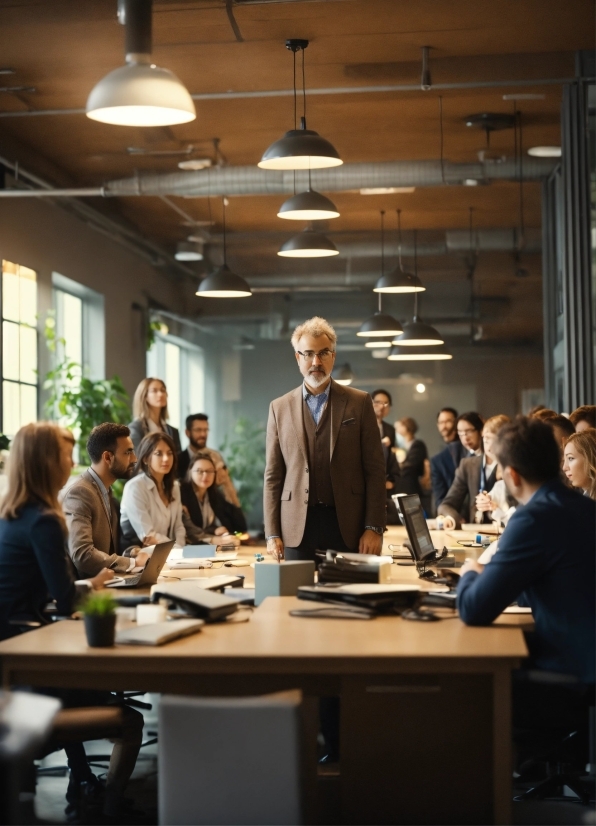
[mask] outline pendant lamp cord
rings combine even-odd
[[[306,50],[302,49],[302,74],[303,96],[303,111],[304,125],[306,129],[306,102],[305,79],[305,51]]]
[[[440,157],[441,179],[443,184],[447,183],[446,182],[445,177],[444,154],[444,138],[443,115],[443,100],[441,95],[438,96],[439,106],[439,115],[440,137]]]
[[[384,221],[385,211],[381,209],[380,213],[381,219],[381,279],[384,275]],[[382,310],[382,294],[380,291],[378,294],[378,309],[380,313]]]
[[[414,241],[414,272],[416,276],[418,275],[417,268],[417,230],[415,229],[413,233]],[[418,317],[418,292],[414,292],[414,320],[416,321]]]
[[[298,129],[297,128],[297,96],[296,73],[296,52],[297,51],[293,50],[293,75],[294,109],[294,130]]]
[[[226,200],[224,195],[222,199],[223,219],[223,249],[224,267],[227,266],[227,256],[226,233]]]
[[[398,253],[399,267],[401,272],[404,272],[403,268],[402,259],[402,242],[401,219],[401,208],[396,210],[397,215],[398,229]]]

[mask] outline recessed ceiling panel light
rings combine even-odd
[[[562,151],[560,146],[536,146],[528,149],[528,155],[541,158],[557,158],[561,157]]]

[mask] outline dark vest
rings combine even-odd
[[[309,457],[309,485],[308,502],[309,506],[322,503],[328,506],[335,506],[330,468],[331,414],[331,393],[325,409],[317,427],[314,421],[310,409],[303,399],[303,422]]]

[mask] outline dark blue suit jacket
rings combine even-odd
[[[460,616],[465,623],[472,625],[488,625],[512,602],[522,595],[525,602],[531,607],[535,623],[535,632],[528,640],[533,665],[541,669],[574,675],[586,683],[594,683],[596,652],[595,564],[596,502],[568,488],[558,480],[552,480],[542,486],[525,506],[519,506],[509,522],[499,542],[498,550],[481,575],[470,571],[459,581],[457,601]]]
[[[74,569],[66,548],[66,537],[57,518],[45,512],[47,508],[41,504],[31,503],[24,506],[16,520],[0,519],[0,640],[15,635],[19,631],[8,623],[11,619],[42,620],[42,609],[51,597],[57,601],[57,614],[72,614],[76,600]]]
[[[470,452],[464,448],[459,439],[450,443],[430,460],[431,468],[432,489],[436,508],[439,506],[447,494],[454,480],[456,470],[462,458],[470,456]]]

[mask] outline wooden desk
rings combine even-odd
[[[263,693],[288,688],[301,688],[307,697],[341,695],[341,803],[343,823],[510,823],[511,783],[510,726],[510,673],[527,653],[519,628],[467,628],[456,618],[437,623],[407,622],[398,617],[364,620],[321,620],[289,617],[290,608],[309,605],[294,598],[269,598],[254,612],[249,623],[206,626],[200,634],[160,648],[120,647],[109,649],[88,649],[81,622],[64,621],[0,643],[3,684],[139,690],[196,695],[237,695]]]

